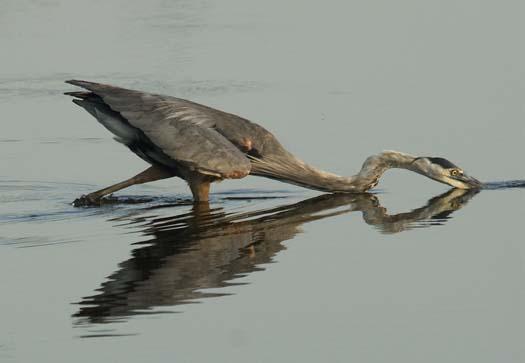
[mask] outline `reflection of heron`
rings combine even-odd
[[[187,180],[195,201],[208,201],[210,183],[225,179],[242,178],[250,174],[274,179],[321,191],[354,193],[366,191],[376,186],[380,177],[388,168],[404,168],[460,189],[481,188],[481,183],[463,173],[461,169],[446,159],[430,157],[416,157],[400,152],[388,151],[367,158],[358,174],[350,177],[344,177],[322,171],[306,164],[287,151],[272,134],[259,125],[237,116],[188,101],[172,97],[146,93],[84,81],[72,80],[67,83],[85,88],[89,92],[71,92],[65,93],[75,97],[74,102],[84,108],[117,137],[116,139],[153,166],[136,176],[78,199],[75,204],[96,204],[104,196],[132,185],[177,176]]]
[[[324,195],[289,205],[238,214],[227,214],[220,208],[210,210],[207,205],[195,205],[192,213],[149,220],[145,224],[143,218],[137,217],[135,222],[143,225],[143,232],[152,238],[141,242],[142,246],[134,250],[130,259],[119,264],[119,268],[102,285],[97,295],[84,298],[80,309],[74,316],[87,318],[90,323],[106,322],[136,314],[142,314],[154,307],[171,306],[190,302],[196,299],[223,295],[223,293],[212,293],[202,289],[219,288],[234,285],[232,281],[249,273],[262,270],[261,264],[272,262],[273,256],[285,248],[281,242],[294,238],[303,223],[355,211],[361,211],[366,222],[386,233],[393,233],[416,227],[427,227],[445,222],[449,214],[463,206],[477,191],[453,189],[448,192],[429,201],[426,206],[407,213],[388,215],[375,196],[367,193]]]

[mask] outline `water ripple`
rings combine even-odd
[[[492,190],[504,189],[517,188],[525,188],[525,180],[511,180],[509,181],[500,181],[490,182],[484,183],[484,185],[483,189]]]

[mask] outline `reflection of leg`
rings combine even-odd
[[[253,244],[247,247],[247,249],[249,258],[255,258],[256,256],[256,254],[255,249]]]
[[[202,202],[198,203],[194,203],[192,211],[194,215],[197,222],[201,222],[208,221],[209,219],[210,211],[210,207],[209,203],[205,202]]]
[[[151,167],[131,178],[103,189],[97,191],[80,197],[73,202],[74,206],[91,205],[96,205],[100,204],[100,199],[104,196],[136,184],[141,184],[162,179],[173,177],[175,175],[168,170],[157,166],[151,166]]]

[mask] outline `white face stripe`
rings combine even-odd
[[[451,184],[450,185],[460,189],[469,189],[469,187],[463,182],[453,179],[449,177],[445,177],[447,184]]]

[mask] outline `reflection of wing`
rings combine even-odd
[[[272,262],[273,256],[285,248],[280,242],[293,238],[298,231],[298,227],[308,221],[319,219],[327,215],[318,214],[349,203],[353,200],[372,196],[358,196],[354,197],[325,195],[318,198],[280,207],[226,216],[222,210],[208,210],[194,209],[192,214],[151,220],[145,225],[144,232],[152,238],[143,242],[145,246],[134,250],[130,259],[119,264],[119,270],[112,274],[101,288],[101,294],[84,298],[81,303],[82,307],[76,316],[89,318],[90,322],[105,322],[111,317],[116,318],[135,314],[155,306],[175,305],[190,302],[194,300],[219,295],[201,289],[225,287],[234,284],[231,281],[248,273],[264,269],[260,265]],[[338,210],[335,214],[345,213]],[[139,223],[144,221],[138,217]]]
[[[324,195],[294,204],[239,214],[226,214],[222,209],[210,210],[201,206],[190,214],[149,220],[144,226],[143,232],[152,238],[143,242],[144,246],[135,249],[130,259],[121,263],[118,270],[99,289],[100,293],[83,299],[80,310],[74,316],[87,318],[90,323],[107,322],[136,314],[144,314],[146,310],[156,307],[177,305],[208,297],[217,296],[222,294],[207,292],[203,289],[224,287],[235,284],[235,279],[255,271],[263,270],[262,264],[270,263],[275,255],[285,248],[281,242],[294,238],[303,223],[355,211],[362,211],[366,222],[378,226],[386,231],[403,230],[416,221],[430,218],[445,211],[452,211],[460,207],[473,195],[457,190],[433,199],[424,207],[411,212],[392,216],[387,215],[375,196],[370,194],[353,194]],[[137,218],[137,223],[144,223],[143,218]]]

